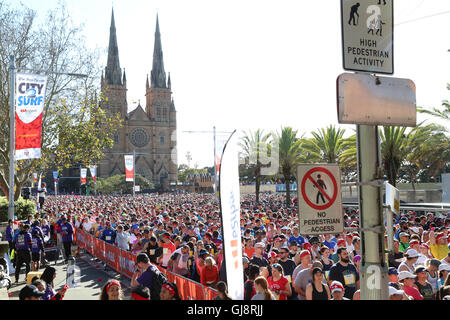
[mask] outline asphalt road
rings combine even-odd
[[[75,282],[77,283],[77,287],[68,289],[64,298],[64,300],[99,300],[102,286],[110,279],[115,279],[121,282],[124,294],[123,300],[129,300],[131,295],[130,284],[130,280],[120,275],[116,272],[111,270],[106,270],[103,264],[98,260],[86,253],[82,253],[79,257],[75,258],[75,264],[80,270],[80,276],[75,278]],[[66,284],[67,269],[69,265],[60,260],[55,266],[54,261],[49,264],[56,268],[56,277],[54,281],[54,288],[56,292]],[[8,291],[10,301],[11,300],[18,300],[19,291],[25,286],[25,269],[23,265],[22,268],[18,284],[14,284],[15,279],[14,275],[10,275],[13,282],[12,286]],[[42,272],[43,268],[40,269]]]

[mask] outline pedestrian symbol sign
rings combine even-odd
[[[297,167],[298,195],[300,234],[306,235],[310,235],[332,233],[339,233],[343,232],[343,221],[342,200],[340,184],[340,170],[338,165],[330,164],[312,164],[307,165],[300,165]]]
[[[386,74],[393,74],[394,70],[393,57],[393,0],[341,0],[341,17],[342,37],[343,59],[343,68],[347,70]]]

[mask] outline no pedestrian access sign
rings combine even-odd
[[[340,169],[338,165],[330,164],[307,164],[307,165],[297,165],[298,197],[298,205],[300,234],[305,235],[330,234],[343,233],[344,229],[340,173]]]
[[[393,0],[341,0],[341,16],[342,38],[343,60],[343,68],[346,70],[385,74],[394,74],[393,27],[394,23],[393,18]]]

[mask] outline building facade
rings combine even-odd
[[[155,187],[161,187],[166,190],[172,184],[177,183],[176,111],[172,95],[170,73],[167,78],[165,73],[158,16],[157,16],[152,70],[146,81],[146,98],[145,109],[139,104],[135,110],[128,112],[127,97],[127,81],[125,71],[120,68],[119,52],[114,15],[112,11],[107,65],[101,79],[102,100],[100,104],[103,109],[110,113],[119,113],[124,125],[118,129],[114,137],[114,145],[111,149],[106,151],[106,156],[98,166],[98,176],[102,178],[125,173],[124,155],[135,153],[135,173],[143,176],[155,184]]]

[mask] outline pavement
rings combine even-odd
[[[75,264],[80,270],[79,277],[75,276],[75,280],[77,287],[68,289],[63,300],[99,300],[102,286],[110,279],[115,279],[121,282],[123,293],[123,300],[130,300],[131,292],[130,280],[109,268],[105,268],[104,264],[99,260],[87,253],[81,253],[75,260]],[[56,268],[56,277],[54,280],[54,287],[55,291],[60,290],[66,284],[68,264],[61,260],[55,264],[53,260],[49,265]],[[8,291],[9,300],[18,300],[19,293],[26,283],[24,265],[22,267],[18,285],[14,283],[15,279],[14,275],[10,275],[13,282],[12,286]],[[44,268],[39,269],[43,270]]]

